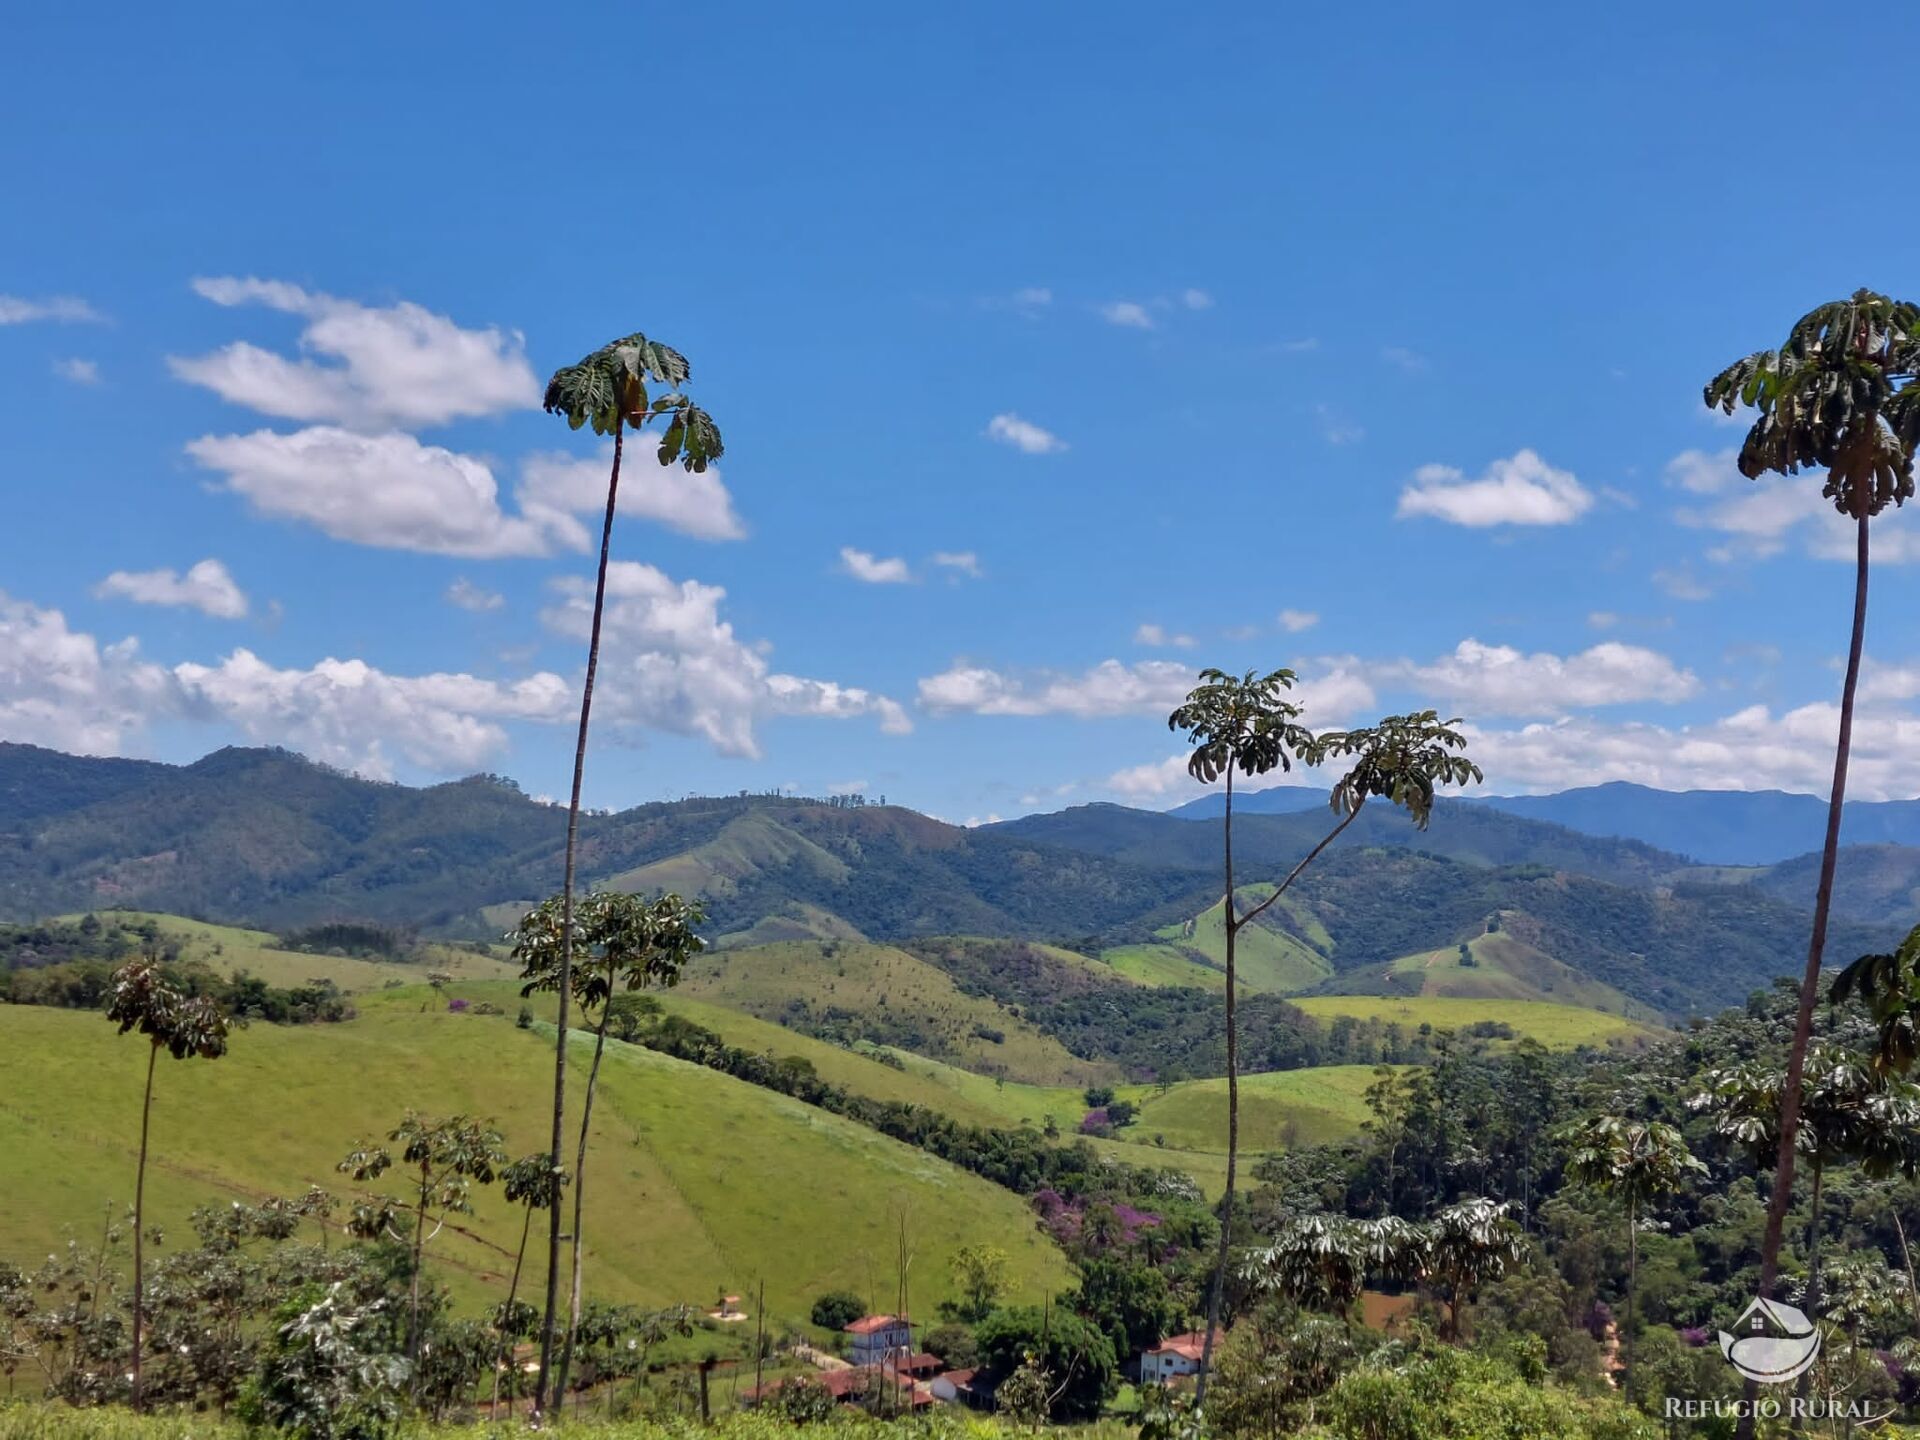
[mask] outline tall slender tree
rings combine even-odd
[[[501,1135],[489,1126],[462,1114],[444,1118],[423,1117],[410,1110],[386,1138],[399,1146],[399,1162],[407,1169],[403,1199],[375,1194],[355,1204],[348,1228],[362,1238],[392,1237],[408,1245],[411,1265],[407,1352],[417,1392],[422,1325],[420,1314],[425,1248],[454,1215],[472,1213],[471,1192],[474,1184],[491,1184],[506,1163]],[[335,1168],[361,1184],[379,1180],[395,1163],[395,1154],[386,1146],[360,1142]],[[409,1218],[410,1235],[395,1222],[403,1213]],[[430,1233],[427,1224],[437,1215]]]
[[[1221,1230],[1208,1297],[1206,1329],[1195,1393],[1195,1407],[1203,1406],[1227,1277],[1237,1176],[1239,1107],[1236,956],[1238,935],[1287,892],[1300,875],[1351,825],[1371,798],[1383,798],[1406,810],[1421,829],[1429,823],[1438,785],[1479,781],[1482,772],[1460,753],[1466,745],[1456,720],[1441,721],[1433,710],[1385,717],[1372,727],[1316,735],[1300,722],[1301,709],[1284,698],[1298,677],[1289,669],[1235,676],[1210,668],[1199,675],[1200,683],[1168,718],[1169,729],[1185,733],[1190,745],[1189,774],[1206,785],[1224,779],[1223,842],[1224,984],[1228,1105],[1228,1146]],[[1348,766],[1332,788],[1329,806],[1339,818],[1328,831],[1267,894],[1242,912],[1237,894],[1232,842],[1234,773],[1253,776],[1337,760]]]
[[[1706,1172],[1706,1166],[1691,1153],[1678,1129],[1663,1123],[1603,1114],[1563,1130],[1561,1137],[1569,1147],[1564,1173],[1572,1183],[1591,1187],[1622,1200],[1626,1211],[1628,1246],[1627,1325],[1623,1336],[1631,1361],[1637,1282],[1638,1235],[1641,1216],[1649,1202],[1678,1190],[1690,1176]]]
[[[550,1156],[540,1151],[510,1163],[499,1173],[505,1199],[524,1208],[523,1228],[506,1297],[498,1311],[496,1329],[501,1335],[501,1356],[495,1372],[490,1415],[497,1412],[502,1373],[513,1376],[512,1358],[515,1339],[529,1333],[535,1312],[518,1300],[518,1290],[534,1213],[548,1207],[552,1197]],[[512,1378],[508,1383],[508,1417],[512,1418],[514,1393]]]
[[[1828,812],[1811,933],[1785,1075],[1775,1173],[1762,1242],[1759,1295],[1772,1297],[1794,1178],[1805,1063],[1828,924],[1848,773],[1857,683],[1863,654],[1869,573],[1869,521],[1890,505],[1899,506],[1913,494],[1913,452],[1920,430],[1920,404],[1911,383],[1920,364],[1920,306],[1863,289],[1846,299],[1822,305],[1797,320],[1780,348],[1756,352],[1728,367],[1704,387],[1705,403],[1730,415],[1740,405],[1759,412],[1738,454],[1738,469],[1751,480],[1770,472],[1790,476],[1808,468],[1826,471],[1823,494],[1853,525],[1855,568],[1852,626],[1842,691]],[[1751,1414],[1739,1421],[1742,1436],[1752,1436]]]
[[[584,1177],[593,1105],[616,992],[676,984],[686,963],[705,946],[696,929],[705,919],[703,907],[670,893],[649,901],[624,892],[608,891],[588,895],[574,909],[575,962],[569,967],[574,997],[585,1013],[598,1008],[595,1044],[584,1094],[572,1181],[571,1272],[567,1335],[554,1383],[554,1396],[564,1397],[582,1305]],[[562,956],[563,906],[557,896],[525,915],[518,930],[513,956],[522,962],[523,995],[559,989]]]
[[[560,1188],[563,1179],[565,1100],[575,878],[580,805],[593,692],[599,659],[608,567],[626,429],[661,424],[656,459],[662,466],[677,463],[697,474],[723,454],[723,437],[710,415],[680,392],[691,372],[684,355],[638,332],[607,344],[553,374],[545,391],[544,410],[564,416],[572,430],[590,426],[596,434],[612,436],[613,450],[603,522],[570,794],[563,865],[561,955],[557,981],[558,1009],[550,1152],[552,1164],[546,1287],[534,1408],[545,1407],[557,1325],[562,1227]],[[666,393],[650,397],[648,382],[667,387]]]
[[[227,1052],[228,1021],[211,998],[190,996],[168,981],[157,958],[141,957],[113,974],[106,1013],[122,1035],[136,1031],[149,1041],[143,1096],[134,1209],[131,1362],[131,1402],[136,1413],[143,1408],[144,1248],[144,1181],[149,1151],[151,1106],[157,1057],[164,1050],[177,1060],[195,1057],[215,1060]]]

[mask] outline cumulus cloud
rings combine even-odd
[[[697,474],[677,464],[660,465],[654,446],[640,442],[627,447],[618,496],[619,516],[650,520],[699,540],[739,540],[747,534],[716,464]],[[593,457],[576,457],[561,453],[538,453],[525,458],[516,497],[523,514],[556,535],[570,548],[586,550],[597,544],[599,518],[603,515],[612,448],[610,441]],[[584,515],[594,520],[591,531],[576,517]]]
[[[896,557],[880,559],[870,552],[844,545],[839,551],[841,571],[864,584],[893,584],[910,582],[913,578],[906,560]]]
[[[1461,706],[1478,715],[1547,716],[1575,709],[1638,702],[1675,703],[1695,696],[1702,688],[1696,676],[1657,651],[1613,641],[1603,642],[1575,655],[1526,654],[1510,646],[1489,645],[1467,638],[1449,654],[1429,663],[1394,662],[1373,667],[1369,672],[1378,681]]]
[[[89,359],[71,357],[53,361],[52,372],[60,378],[77,385],[92,386],[100,384],[101,376],[97,362]]]
[[[1685,505],[1674,513],[1680,524],[1718,533],[1724,540],[1706,553],[1717,562],[1766,559],[1778,555],[1795,542],[1813,558],[1851,562],[1855,559],[1856,525],[1823,496],[1817,477],[1765,474],[1751,481],[1738,473],[1735,449],[1713,452],[1686,450],[1667,465],[1668,482],[1692,495],[1706,498],[1704,503]],[[1910,525],[1889,526],[1899,512],[1890,512],[1874,523],[1871,554],[1876,563],[1902,564],[1920,561],[1920,541]]]
[[[1820,702],[1779,712],[1757,705],[1701,724],[1669,727],[1645,722],[1609,723],[1589,717],[1575,717],[1508,730],[1474,730],[1471,752],[1486,770],[1489,784],[1507,788],[1550,790],[1622,780],[1664,789],[1777,789],[1824,796],[1830,782],[1838,720],[1838,705]],[[1848,797],[1868,800],[1906,798],[1920,792],[1920,716],[1889,707],[1865,708],[1856,716]]]
[[[107,576],[95,588],[94,594],[102,598],[124,598],[140,604],[194,609],[213,618],[238,619],[248,614],[248,599],[222,562],[211,557],[195,564],[183,575],[169,568],[142,572],[116,571]]]
[[[247,435],[205,436],[186,445],[187,453],[203,467],[223,474],[226,488],[245,497],[260,515],[307,522],[333,538],[373,546],[475,558],[549,554],[556,541],[583,550],[587,542],[577,523],[552,508],[518,516],[503,511],[492,472],[482,461],[397,433],[366,435],[335,427],[317,426],[286,434],[262,430]]]
[[[1280,628],[1289,633],[1298,633],[1308,630],[1318,624],[1320,617],[1317,612],[1288,608],[1281,610],[1276,618]]]
[[[141,659],[134,639],[103,645],[91,635],[71,629],[61,611],[42,608],[0,593],[0,740],[36,744],[83,754],[120,754],[171,701],[171,680],[164,668]]]
[[[1159,624],[1143,623],[1135,630],[1134,639],[1137,644],[1150,647],[1191,649],[1197,642],[1194,637],[1188,634],[1170,632]]]
[[[942,552],[936,552],[929,557],[930,563],[949,572],[954,576],[975,579],[982,578],[984,573],[978,555],[974,551]]]
[[[275,667],[243,647],[213,666],[185,662],[172,670],[183,712],[190,717],[224,721],[257,742],[288,745],[308,755],[375,778],[390,778],[396,756],[423,769],[441,773],[479,768],[507,747],[501,720],[562,721],[573,711],[574,690],[563,678],[545,671],[507,684],[463,674],[392,675],[357,659],[327,658],[306,669]]]
[[[0,326],[45,322],[50,323],[102,323],[106,318],[83,298],[69,295],[58,295],[36,299],[0,293]]]
[[[268,415],[304,422],[326,422],[363,430],[430,425],[531,407],[541,395],[519,334],[492,327],[473,331],[410,301],[376,307],[311,291],[282,281],[219,277],[194,280],[194,291],[219,306],[259,305],[303,318],[297,359],[239,341],[199,357],[169,357],[175,376],[210,389],[227,401]]]
[[[988,424],[986,433],[989,438],[1030,455],[1057,453],[1068,449],[1067,444],[1053,433],[1011,412],[994,415]]]
[[[726,590],[693,580],[675,581],[651,565],[616,561],[608,571],[608,597],[596,710],[617,727],[644,727],[703,738],[724,754],[757,758],[756,724],[771,716],[807,716],[834,719],[874,716],[886,733],[904,733],[912,728],[904,708],[887,696],[830,681],[771,672],[762,648],[741,642],[719,612]],[[550,630],[584,640],[589,630],[593,587],[585,577],[564,577],[554,582],[557,600],[541,614]]]
[[[1455,467],[1433,464],[1420,467],[1400,495],[1397,517],[1429,516],[1473,529],[1502,525],[1559,525],[1573,522],[1593,507],[1593,496],[1571,472],[1552,467],[1531,449],[1522,449],[1510,458],[1493,461],[1481,475],[1471,479]]]
[[[457,607],[476,613],[492,612],[502,609],[506,603],[504,595],[476,584],[464,577],[458,577],[450,584],[445,592],[446,600]]]
[[[1136,301],[1119,300],[1102,304],[1096,307],[1099,314],[1110,324],[1124,328],[1150,330],[1154,328],[1154,320],[1147,306]]]
[[[1198,288],[1188,288],[1181,293],[1182,304],[1190,310],[1204,310],[1212,307],[1215,301],[1209,292]]]
[[[1129,665],[1111,658],[1079,673],[1042,672],[1020,675],[962,662],[917,682],[918,704],[933,714],[969,713],[992,716],[1031,716],[1062,715],[1088,719],[1133,714],[1165,714],[1182,701],[1198,680],[1195,670],[1186,663],[1169,660],[1146,660]],[[1325,673],[1295,687],[1291,699],[1311,713],[1316,724],[1334,723],[1373,703],[1374,692],[1367,680],[1347,664],[1337,663]]]

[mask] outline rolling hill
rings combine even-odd
[[[801,1320],[813,1296],[830,1287],[865,1292],[875,1257],[892,1255],[897,1216],[907,1214],[918,1250],[915,1300],[930,1306],[947,1292],[950,1254],[966,1242],[993,1242],[1011,1255],[1017,1295],[1035,1300],[1067,1281],[1065,1260],[1036,1230],[1021,1197],[862,1126],[703,1068],[615,1042],[610,1048],[596,1113],[595,1188],[589,1191],[590,1262],[613,1298],[651,1304],[698,1300],[763,1279],[775,1314]],[[178,1232],[193,1205],[298,1191],[309,1184],[344,1189],[332,1166],[354,1140],[386,1131],[409,1105],[434,1114],[464,1111],[492,1119],[516,1155],[542,1144],[551,1071],[551,1030],[519,1030],[508,1015],[457,1014],[422,988],[367,997],[359,1019],[340,1025],[254,1026],[237,1034],[222,1061],[163,1062],[156,1086],[149,1204],[164,1232]],[[58,1247],[70,1225],[91,1234],[130,1198],[145,1048],[90,1012],[0,1005],[0,1248],[0,1256],[24,1261]],[[492,1192],[481,1193],[467,1234],[451,1231],[433,1246],[434,1259],[467,1307],[498,1296],[518,1233],[515,1214]]]

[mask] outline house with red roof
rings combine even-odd
[[[1167,1337],[1140,1356],[1140,1378],[1143,1383],[1169,1383],[1180,1378],[1196,1374],[1199,1370],[1205,1342],[1204,1332],[1194,1331]]]
[[[878,1314],[864,1316],[848,1324],[844,1329],[850,1337],[849,1359],[855,1366],[876,1365],[910,1355],[913,1350],[912,1327],[907,1320],[892,1315]]]

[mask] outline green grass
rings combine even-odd
[[[915,1300],[929,1310],[949,1292],[949,1256],[964,1243],[992,1242],[1012,1255],[1014,1295],[1034,1302],[1069,1278],[1063,1257],[1038,1234],[1021,1197],[863,1127],[703,1068],[616,1043],[604,1068],[588,1194],[588,1286],[607,1298],[641,1303],[706,1302],[721,1288],[740,1294],[764,1278],[773,1315],[802,1319],[814,1295],[828,1288],[868,1289],[870,1272],[894,1252],[896,1217],[905,1213],[918,1253]],[[176,1238],[195,1204],[343,1186],[331,1167],[354,1140],[385,1132],[409,1105],[431,1113],[470,1112],[498,1124],[516,1156],[544,1143],[552,1055],[539,1030],[517,1030],[511,1017],[448,1013],[425,989],[371,996],[358,1020],[338,1026],[254,1027],[236,1033],[226,1059],[159,1063],[148,1188],[151,1217]],[[0,1005],[0,1256],[30,1264],[62,1243],[70,1228],[86,1238],[131,1199],[144,1048],[92,1013]],[[466,1307],[499,1293],[518,1233],[517,1217],[494,1193],[481,1193],[471,1238],[447,1231],[431,1258]]]
[[[1362,1096],[1373,1079],[1373,1067],[1353,1065],[1245,1075],[1240,1080],[1241,1143],[1247,1153],[1332,1142],[1352,1136],[1368,1115]],[[1171,1151],[1225,1152],[1227,1140],[1227,1095],[1225,1078],[1178,1083],[1164,1096],[1148,1094],[1138,1119],[1123,1133],[1137,1144],[1160,1134]]]
[[[279,950],[277,936],[268,932],[208,923],[155,912],[116,911],[106,913],[131,921],[152,920],[164,934],[181,941],[183,958],[200,961],[228,976],[243,969],[277,987],[288,987],[319,979],[327,979],[348,993],[376,990],[396,980],[409,985],[420,984],[429,970],[443,970],[463,980],[501,979],[517,974],[517,967],[503,960],[480,955],[463,947],[429,943],[420,946],[418,959],[404,964]]]
[[[1326,957],[1290,934],[1256,922],[1241,929],[1236,947],[1236,970],[1242,987],[1254,991],[1288,994],[1314,986],[1332,974],[1332,966]],[[1222,984],[1225,959],[1225,903],[1217,903],[1186,924],[1166,927],[1154,933],[1175,950],[1190,950],[1205,958],[1206,964],[1193,966],[1197,976],[1218,975],[1215,980],[1191,980],[1186,983]],[[1242,912],[1271,895],[1273,886],[1260,884],[1240,888],[1236,893]]]
[[[710,952],[690,967],[680,992],[768,1020],[786,1020],[795,1006],[806,1005],[816,1017],[835,1010],[888,1038],[912,1033],[916,1051],[929,1051],[970,1069],[1035,1084],[1081,1086],[1115,1077],[1113,1065],[1076,1058],[1059,1042],[990,999],[963,993],[943,970],[896,948],[870,944],[796,942]]]
[[[1642,1021],[1658,1022],[1657,1012],[1613,988],[1582,973],[1503,931],[1478,936],[1467,944],[1475,965],[1463,965],[1457,945],[1400,958],[1386,968],[1396,985],[1408,987],[1409,993],[1472,999],[1535,1000],[1602,1011]]]
[[[1656,1037],[1661,1032],[1623,1017],[1573,1006],[1535,1001],[1424,996],[1298,996],[1292,1002],[1308,1013],[1325,1020],[1344,1015],[1398,1024],[1410,1030],[1426,1023],[1436,1029],[1459,1029],[1483,1019],[1506,1023],[1522,1038],[1531,1038],[1552,1049],[1563,1049],[1615,1043],[1639,1043]]]
[[[1102,951],[1101,959],[1120,976],[1148,986],[1191,986],[1223,990],[1225,982],[1224,971],[1196,962],[1193,956],[1172,943],[1123,945]]]

